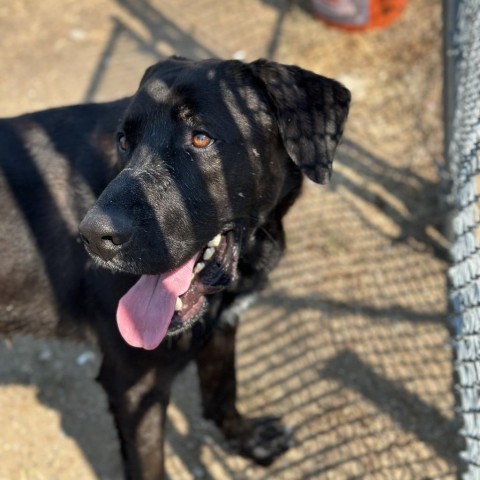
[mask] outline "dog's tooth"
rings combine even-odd
[[[214,248],[219,246],[221,241],[221,234],[217,234],[208,244],[208,247],[212,247]]]
[[[175,311],[179,312],[180,311],[181,311],[183,307],[183,303],[179,296],[178,298],[177,296],[175,307]]]
[[[200,262],[196,264],[194,268],[194,274],[196,274],[200,272],[204,269],[206,263]]]
[[[210,247],[206,249],[203,255],[203,259],[207,261],[210,259],[211,259],[215,252],[215,248],[211,247]]]

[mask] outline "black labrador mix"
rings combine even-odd
[[[193,359],[197,362],[205,418],[213,420],[238,452],[266,466],[289,446],[289,434],[276,417],[246,419],[236,408],[234,344],[239,312],[266,283],[267,275],[279,261],[285,246],[282,218],[300,193],[303,173],[317,183],[326,183],[330,177],[333,158],[348,112],[350,93],[339,83],[294,66],[287,66],[264,60],[248,63],[215,60],[193,61],[174,56],[147,69],[135,96],[111,103],[71,106],[0,120],[0,330],[2,334],[27,333],[78,337],[82,331],[93,332],[104,357],[98,379],[106,391],[119,434],[127,477],[135,480],[163,478],[163,426],[173,378]]]

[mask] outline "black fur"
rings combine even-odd
[[[329,180],[334,152],[342,133],[351,97],[341,84],[301,69],[262,60],[249,64],[212,60],[196,62],[174,57],[148,68],[134,97],[111,103],[65,107],[0,121],[0,261],[0,332],[6,334],[21,333],[79,335],[86,329],[94,333],[104,356],[99,379],[107,393],[120,436],[127,477],[137,480],[163,478],[163,426],[173,377],[192,359],[197,360],[205,416],[214,420],[238,452],[266,465],[288,447],[289,436],[276,418],[247,420],[235,408],[234,338],[241,301],[261,288],[284,250],[283,217],[300,192],[303,172],[319,184]],[[202,310],[175,330],[153,351],[128,346],[118,332],[114,317],[119,299],[143,273],[155,275],[175,269],[202,249],[216,234],[229,232],[232,251],[231,269],[211,270],[210,289]],[[192,146],[192,134],[205,133],[215,141],[205,149]],[[90,257],[79,240],[77,225],[81,223],[80,232]]]

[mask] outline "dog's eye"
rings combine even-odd
[[[120,133],[117,138],[117,141],[118,147],[122,152],[126,152],[127,151],[129,146],[125,135],[121,133]]]
[[[211,145],[214,141],[214,140],[207,135],[203,133],[197,133],[192,136],[192,145],[197,148],[205,148]]]

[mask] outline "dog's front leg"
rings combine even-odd
[[[108,395],[110,409],[113,415],[119,435],[125,471],[125,475],[128,480],[159,480],[164,478],[164,429],[166,414],[166,409],[169,401],[171,380],[167,378],[162,378],[158,370],[152,368],[146,371],[137,369],[132,365],[122,368],[104,358],[98,379]]]
[[[203,406],[203,413],[205,418],[213,420],[220,429],[233,448],[243,455],[262,465],[270,465],[274,459],[289,448],[291,439],[291,434],[276,417],[265,417],[250,419],[243,416],[236,407],[236,398],[237,394],[235,364],[235,339],[237,327],[235,322],[221,323],[197,357],[197,362]]]

